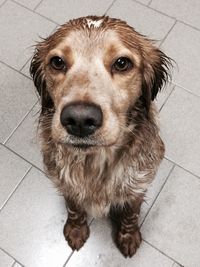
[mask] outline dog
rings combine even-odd
[[[138,218],[140,210],[148,185],[152,182],[165,151],[164,145],[160,137],[156,119],[157,111],[153,102],[158,92],[168,80],[171,61],[165,54],[155,47],[152,41],[137,32],[124,21],[106,16],[88,16],[72,20],[61,26],[53,34],[36,45],[35,52],[30,65],[30,72],[41,100],[41,112],[39,122],[41,145],[45,171],[62,193],[65,199],[68,212],[68,218],[63,230],[65,238],[72,250],[79,250],[83,245],[89,236],[89,228],[87,222],[87,214],[94,217],[109,216],[116,224],[115,238],[116,245],[125,257],[130,257],[134,255],[142,240],[138,224]]]

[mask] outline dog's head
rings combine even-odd
[[[151,103],[154,99],[168,77],[168,66],[170,62],[169,58],[162,52],[153,46],[152,42],[138,33],[124,22],[120,20],[107,17],[97,17],[92,16],[73,20],[63,25],[52,35],[40,43],[36,47],[36,51],[31,63],[30,71],[39,94],[41,96],[42,110],[42,114],[48,116],[48,112],[52,114],[51,129],[52,138],[57,142],[78,147],[101,146],[110,146],[119,143],[128,126],[128,115],[138,100],[142,101],[147,117]]]

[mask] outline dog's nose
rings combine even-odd
[[[101,108],[94,104],[87,103],[74,103],[64,107],[61,113],[60,118],[61,123],[66,129],[69,134],[79,137],[84,137],[88,136],[92,134],[99,128],[103,125],[102,124],[103,117]]]

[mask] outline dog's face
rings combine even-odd
[[[169,62],[168,58],[159,50],[154,47],[151,42],[136,32],[124,22],[106,17],[87,17],[71,21],[60,28],[51,36],[37,45],[36,51],[31,64],[31,73],[38,91],[42,99],[42,113],[48,117],[48,113],[53,113],[51,124],[52,137],[56,142],[80,148],[117,145],[121,143],[125,133],[129,126],[129,115],[131,110],[139,99],[143,102],[147,115],[150,104],[167,78],[167,65]]]

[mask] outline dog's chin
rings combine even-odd
[[[69,143],[71,144],[65,144],[65,145],[69,151],[76,153],[78,152],[80,154],[88,154],[97,153],[97,152],[100,148],[101,147],[96,145],[84,144],[84,143],[82,144],[78,143],[80,144],[73,143],[75,144]]]
[[[83,151],[96,147],[94,145],[84,144],[85,143],[81,144],[70,144],[70,146],[76,149],[85,150]]]

